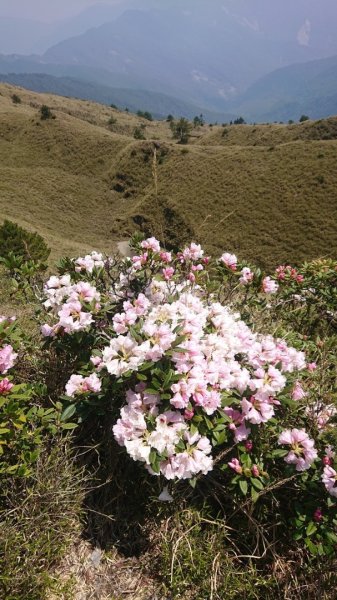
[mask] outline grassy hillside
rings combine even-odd
[[[110,251],[137,228],[157,235],[169,244],[177,245],[186,240],[197,239],[215,254],[229,249],[264,265],[287,261],[295,262],[320,256],[337,256],[337,118],[288,126],[206,126],[193,130],[189,146],[180,146],[173,141],[168,123],[152,122],[95,103],[30,92],[1,83],[0,89],[0,207],[2,215],[42,234],[52,247],[52,259],[66,253],[74,255],[95,247]],[[56,118],[40,121],[39,106],[47,103]],[[134,140],[134,128],[144,124],[145,140]],[[13,104],[11,97],[14,92],[21,97],[21,104]],[[154,170],[157,178],[157,189],[154,180]]]

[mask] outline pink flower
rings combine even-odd
[[[284,459],[286,463],[296,465],[296,471],[303,471],[309,469],[312,463],[314,462],[318,455],[316,450],[314,447],[314,441],[310,439],[307,433],[302,429],[300,430],[295,428],[295,429],[283,431],[279,437],[278,444],[283,445],[290,445],[291,449],[287,456]]]
[[[59,326],[64,328],[66,333],[70,333],[83,330],[89,327],[93,323],[93,319],[91,313],[82,311],[82,304],[78,301],[69,301],[63,305],[61,309],[58,313],[59,319]]]
[[[327,456],[332,459],[333,458],[335,457],[335,452],[332,447],[333,446],[329,445],[325,448],[326,457]]]
[[[4,347],[0,349],[0,373],[5,374],[11,368],[12,368],[18,355],[19,354],[15,353],[11,345],[5,345]]]
[[[95,393],[101,391],[101,382],[95,372],[89,376],[85,377],[75,374],[71,376],[66,386],[66,392],[67,396],[72,397],[76,395],[88,392],[93,392]]]
[[[173,267],[167,267],[162,270],[163,275],[165,280],[167,280],[167,281],[171,279],[175,271]]]
[[[172,261],[172,256],[171,252],[163,251],[160,253],[160,257],[163,262],[168,263]]]
[[[291,396],[293,400],[298,401],[303,399],[307,395],[303,388],[302,387],[300,382],[298,381],[296,381],[294,386],[292,390]]]
[[[184,419],[186,420],[190,420],[192,419],[194,415],[194,411],[193,410],[185,409],[184,414]]]
[[[317,366],[316,362],[312,362],[307,364],[307,369],[312,372],[312,371],[316,370]]]
[[[146,264],[148,257],[148,253],[146,252],[141,255],[138,256],[138,255],[132,257],[132,259],[133,267],[137,270],[141,269],[144,264]]]
[[[47,324],[43,324],[45,325],[42,325],[40,330],[42,335],[45,337],[54,337],[56,333],[54,328]]]
[[[262,288],[264,293],[268,294],[272,294],[277,292],[279,285],[275,282],[277,281],[273,280],[268,276],[263,279],[262,284]]]
[[[234,271],[236,270],[237,266],[237,259],[236,255],[228,253],[224,253],[220,258],[221,261],[230,269]]]
[[[336,471],[330,466],[326,465],[324,469],[322,476],[322,481],[328,493],[334,497],[337,497],[337,484],[336,486],[337,475]]]
[[[185,248],[181,255],[180,256],[182,260],[190,260],[195,261],[201,259],[202,259],[204,252],[199,244],[191,243],[189,247]]]
[[[243,414],[246,420],[253,424],[259,424],[264,423],[271,419],[274,414],[274,410],[273,405],[268,401],[262,401],[258,400],[255,396],[251,396],[249,400],[245,398],[241,401],[241,405]]]
[[[8,378],[4,378],[4,379],[0,381],[0,395],[4,395],[8,394],[13,387],[13,385],[9,380]]]
[[[260,473],[258,468],[257,465],[253,465],[251,468],[252,475],[255,477],[258,477]]]
[[[241,465],[238,459],[234,458],[229,462],[228,461],[228,466],[230,466],[236,473],[241,474],[243,470]]]
[[[229,424],[229,428],[234,434],[234,439],[236,443],[246,440],[251,431],[245,424],[245,416],[238,410],[234,409],[230,407],[225,407],[224,410],[225,414],[231,419],[231,423]]]
[[[160,245],[158,241],[155,237],[151,237],[141,242],[141,247],[144,249],[152,250],[154,252],[160,252]]]
[[[252,281],[254,277],[254,273],[248,267],[244,267],[241,271],[241,277],[239,278],[239,282],[244,285],[247,285],[252,282]]]

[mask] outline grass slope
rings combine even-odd
[[[296,262],[321,256],[337,256],[337,118],[293,125],[203,127],[194,130],[188,147],[176,145],[166,122],[149,122],[132,115],[89,102],[36,93],[0,84],[0,209],[2,215],[42,234],[52,247],[52,259],[67,253],[74,255],[95,247],[111,251],[118,240],[124,239],[137,228],[157,235],[173,246],[195,238],[216,254],[228,249],[263,265],[286,261]],[[38,110],[42,103],[51,107],[56,119],[40,121]],[[134,127],[145,124],[145,141],[133,139]],[[22,103],[14,106],[10,96],[15,92],[21,97]],[[155,190],[153,151],[157,145],[155,168],[158,185]],[[117,122],[108,125],[111,115]]]

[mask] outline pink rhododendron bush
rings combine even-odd
[[[97,430],[107,425],[112,447],[136,463],[159,498],[166,501],[192,494],[189,484],[206,499],[219,505],[230,526],[239,526],[234,516],[241,512],[249,522],[260,524],[270,545],[279,524],[297,540],[302,540],[313,554],[333,553],[337,542],[336,533],[337,463],[335,457],[336,422],[334,357],[334,329],[336,322],[336,267],[328,261],[317,266],[305,265],[300,271],[288,266],[280,266],[273,275],[266,275],[250,265],[239,263],[235,254],[225,253],[216,260],[206,256],[202,248],[194,243],[178,252],[165,251],[154,237],[135,243],[133,258],[121,260],[94,252],[82,258],[62,261],[58,274],[50,277],[44,287],[41,331],[45,341],[43,347],[59,360],[64,422],[70,420],[82,426],[97,424]],[[0,362],[5,376],[13,358],[10,349],[4,347],[0,353]],[[320,338],[330,330],[329,344],[325,346]]]

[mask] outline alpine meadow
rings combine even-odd
[[[107,0],[103,5],[87,0],[42,5],[36,0],[4,0],[0,13],[0,596],[5,600],[336,600],[337,578],[337,82],[336,1],[270,0]]]

